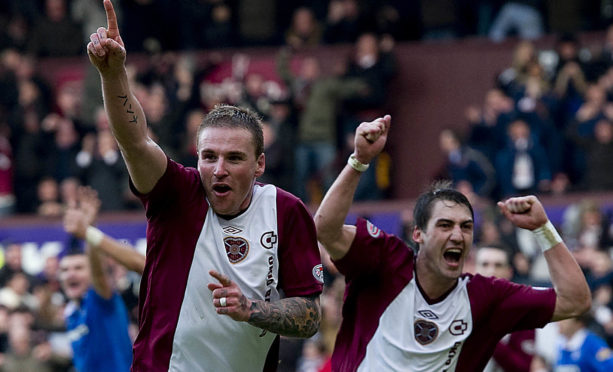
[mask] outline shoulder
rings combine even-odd
[[[298,210],[308,211],[307,207],[304,204],[299,198],[292,194],[278,187],[270,185],[265,186],[268,187],[274,187],[276,190],[276,201],[278,209],[281,213],[286,212],[292,212]]]

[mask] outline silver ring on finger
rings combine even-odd
[[[220,300],[220,306],[222,307],[226,307],[227,303],[227,298],[225,297],[221,297]]]

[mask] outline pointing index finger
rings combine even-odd
[[[232,282],[231,281],[228,277],[213,270],[210,270],[209,273],[212,277],[216,278],[224,287],[230,286]]]
[[[119,32],[116,14],[113,6],[110,0],[105,0],[103,2],[107,18],[107,28],[108,30],[107,37],[113,39],[118,36],[119,36]]]

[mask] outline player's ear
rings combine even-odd
[[[415,227],[412,234],[412,238],[415,242],[420,244],[423,243],[422,232],[418,227]]]
[[[265,168],[265,154],[263,153],[258,157],[257,162],[255,176],[256,178],[261,176],[264,172]]]

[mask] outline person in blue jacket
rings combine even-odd
[[[554,370],[557,372],[571,372],[575,371],[588,372],[598,372],[613,371],[613,352],[602,338],[586,328],[590,321],[590,315],[584,315],[579,317],[566,319],[559,322],[560,341],[558,347],[558,355]]]
[[[69,337],[73,351],[73,362],[78,372],[91,372],[104,371],[129,372],[132,359],[132,344],[128,332],[129,320],[127,311],[122,299],[111,286],[101,253],[98,248],[105,235],[91,225],[96,216],[100,202],[92,188],[80,189],[79,206],[73,206],[68,209],[64,218],[65,230],[78,238],[86,240],[88,246],[86,252],[76,249],[68,250],[60,260],[60,282],[65,293],[70,300],[65,309],[64,314]],[[83,225],[83,229],[77,229],[76,225]]]

